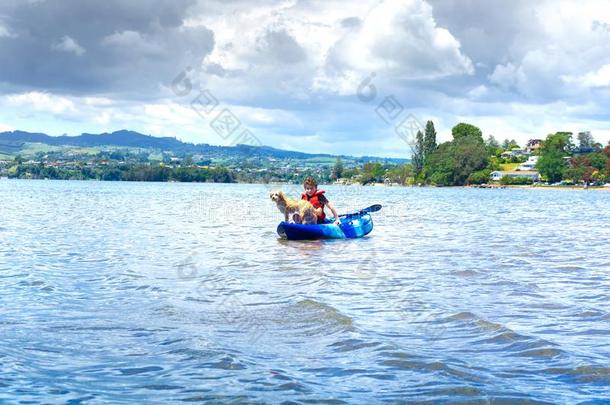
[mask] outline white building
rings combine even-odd
[[[503,152],[501,155],[503,157],[516,157],[527,156],[530,154],[526,150],[517,148],[513,148],[512,150]]]
[[[539,156],[530,156],[527,161],[523,163],[514,170],[518,171],[535,171],[535,167],[538,160]]]
[[[505,177],[526,177],[530,178],[535,182],[539,181],[539,173],[536,171],[493,171],[490,175],[490,179],[494,181],[498,181]]]

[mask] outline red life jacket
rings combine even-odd
[[[302,199],[308,201],[312,204],[314,208],[322,208],[322,212],[321,215],[318,215],[318,222],[321,222],[325,220],[324,205],[319,200],[319,196],[323,195],[326,192],[323,190],[319,190],[310,197],[305,193],[302,193]]]

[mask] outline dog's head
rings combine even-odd
[[[270,196],[271,200],[277,203],[285,200],[284,192],[277,190],[270,192]]]

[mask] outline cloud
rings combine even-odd
[[[158,97],[160,86],[168,83],[184,66],[199,64],[214,47],[214,34],[204,26],[186,28],[183,24],[196,0],[136,0],[126,3],[120,0],[71,2],[49,0],[34,3],[9,1],[0,4],[0,15],[6,15],[15,37],[0,40],[0,52],[3,56],[3,66],[0,70],[0,85],[11,91],[28,91],[33,90],[75,94],[94,93],[113,94],[117,97],[136,99]],[[72,53],[80,57],[66,60],[66,53]]]
[[[1,20],[0,21],[0,38],[15,38],[16,36],[9,28],[5,26]]]
[[[75,54],[79,56],[85,53],[85,49],[78,44],[74,39],[68,36],[63,36],[61,40],[57,43],[51,47],[55,50],[62,51]]]
[[[385,0],[370,12],[363,23],[348,31],[332,48],[328,58],[329,64],[340,72],[344,70],[356,71],[361,73],[378,72],[391,76],[395,79],[432,79],[450,75],[473,74],[473,66],[471,60],[461,52],[459,42],[447,29],[437,26],[433,16],[432,9],[427,3],[417,0],[402,1],[398,0]]]
[[[463,119],[480,126],[485,134],[514,138],[523,143],[529,137],[543,137],[555,126],[576,131],[590,129],[596,137],[609,135],[610,71],[610,14],[605,1],[589,0],[579,4],[566,0],[531,2],[524,0],[498,0],[491,5],[475,0],[366,0],[348,3],[341,0],[264,0],[254,3],[243,0],[122,0],[68,2],[57,0],[31,1],[7,0],[0,2],[0,52],[3,56],[0,78],[0,122],[9,127],[59,133],[113,130],[125,127],[157,135],[174,135],[193,142],[224,143],[189,106],[202,88],[210,92],[266,144],[302,150],[341,153],[377,153],[407,157],[411,152],[394,131],[396,122],[387,123],[377,115],[379,104],[390,95],[403,106],[398,122],[411,113],[421,121],[434,118],[441,139],[449,139],[451,126]],[[375,97],[368,102],[355,97],[359,85],[374,72]],[[175,81],[187,84],[185,92],[176,91]]]
[[[586,87],[605,87],[610,86],[610,64],[606,64],[595,71],[589,72],[583,75],[579,76],[564,76],[562,77],[565,82],[568,83],[580,85]]]
[[[74,112],[76,111],[74,103],[68,98],[40,92],[34,92],[5,96],[5,98],[8,104],[12,106],[22,107],[26,107],[37,111],[48,112],[55,114],[67,112]]]
[[[293,36],[284,29],[275,30],[269,29],[257,40],[257,47],[258,55],[262,57],[264,61],[275,62],[281,64],[293,64],[303,62],[306,58],[305,52],[297,42]]]
[[[193,80],[212,90],[218,97],[233,103],[291,109],[315,108],[332,102],[335,97],[353,97],[360,82],[373,70],[377,73],[378,84],[396,88],[399,81],[419,79],[432,80],[443,77],[470,75],[474,68],[469,58],[460,51],[460,44],[449,31],[435,23],[432,9],[422,1],[371,0],[350,5],[348,10],[342,1],[280,2],[266,2],[259,7],[241,7],[236,3],[208,4],[206,11],[196,11],[187,22],[187,26],[204,25],[214,32],[215,47],[205,59],[201,75]]]
[[[492,6],[487,6],[476,0],[447,1],[443,0],[427,0],[433,9],[434,17],[437,24],[449,30],[455,38],[459,40],[462,52],[477,62],[479,67],[494,66],[511,58],[522,44],[527,44],[529,38],[536,34],[538,25],[535,8],[526,0],[495,0]]]
[[[505,64],[500,64],[496,66],[492,74],[489,76],[490,82],[505,90],[509,90],[518,88],[522,86],[526,79],[523,69],[514,65],[514,64],[509,62]]]
[[[529,28],[514,34],[514,40],[504,58],[505,60],[495,65],[494,70],[489,77],[492,83],[508,91],[514,92],[529,99],[544,102],[558,98],[579,99],[591,97],[583,87],[593,87],[592,84],[603,81],[604,66],[610,63],[610,55],[607,51],[607,45],[610,41],[610,30],[605,28],[610,19],[605,2],[592,0],[583,4],[566,1],[559,2],[549,1],[542,2],[534,10],[527,6],[531,13]],[[576,78],[582,78],[587,83],[579,83]]]

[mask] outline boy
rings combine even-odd
[[[334,224],[339,225],[340,223],[339,216],[333,204],[329,202],[327,198],[324,195],[324,190],[318,190],[316,180],[310,176],[305,179],[303,184],[305,192],[302,195],[302,199],[310,202],[314,206],[319,224],[325,222],[326,216],[324,212],[324,207],[327,206],[331,211],[335,219]]]

